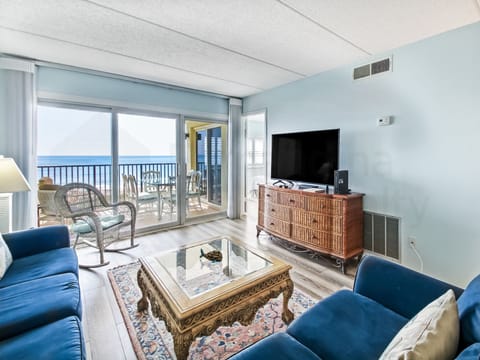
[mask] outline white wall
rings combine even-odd
[[[340,167],[349,170],[350,187],[353,191],[366,193],[363,209],[400,217],[402,242],[401,255],[403,264],[418,270],[419,262],[407,244],[408,235],[417,237],[417,247],[424,260],[424,272],[463,287],[480,269],[480,22],[393,51],[385,55],[393,55],[393,72],[353,82],[352,70],[357,64],[327,72],[249,97],[244,102],[244,112],[267,108],[268,116],[267,124],[269,142],[272,133],[303,130],[341,128],[341,142]],[[384,115],[394,115],[394,125],[377,128],[375,119]],[[383,58],[379,56],[366,61]]]

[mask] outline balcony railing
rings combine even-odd
[[[59,165],[37,166],[37,172],[38,178],[47,177],[51,178],[55,184],[62,185],[69,183],[76,182],[87,183],[98,188],[104,195],[109,196],[112,182],[111,173],[112,175],[112,164],[97,164],[95,165]],[[122,174],[133,175],[138,179],[142,178],[144,172],[151,171],[158,171],[161,178],[167,179],[171,176],[176,176],[176,172],[177,163],[141,163],[139,164],[118,164],[120,177]],[[198,170],[201,170],[202,175],[206,174],[205,163],[198,163]],[[139,184],[143,192],[143,185],[140,180]],[[118,179],[120,185],[120,179]]]

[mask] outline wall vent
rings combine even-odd
[[[368,77],[379,74],[384,72],[391,71],[392,59],[390,58],[386,58],[375,62],[354,68],[353,73],[353,79],[356,80]]]
[[[364,249],[381,255],[400,260],[400,219],[392,216],[374,213],[364,211]]]

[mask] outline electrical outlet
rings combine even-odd
[[[416,238],[413,236],[409,236],[408,238],[408,242],[409,246],[414,247],[416,247]]]

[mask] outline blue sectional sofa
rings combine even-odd
[[[321,301],[290,324],[286,332],[272,335],[254,344],[230,358],[231,360],[270,359],[280,360],[285,359],[300,359],[305,360],[334,359],[339,360],[346,359],[367,360],[378,359],[387,346],[401,328],[424,307],[450,289],[454,291],[459,312],[460,324],[460,343],[457,351],[458,359],[467,360],[480,359],[480,276],[474,279],[465,290],[408,269],[398,264],[372,256],[366,256],[361,262],[357,272],[353,290],[342,290]]]
[[[70,248],[68,228],[64,226],[53,226],[10,233],[2,235],[13,257],[13,262],[0,281],[0,359],[86,359],[81,323],[82,310],[78,275],[78,262],[75,252]]]

